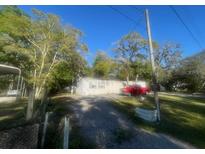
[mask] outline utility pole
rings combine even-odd
[[[158,95],[158,91],[157,93],[158,87],[156,73],[156,69],[154,60],[153,49],[152,43],[151,32],[150,26],[149,15],[148,9],[145,10],[146,23],[147,31],[149,46],[150,54],[150,58],[152,69],[152,78],[153,86],[154,94],[154,98],[156,106],[157,112],[157,120],[159,123],[160,119],[160,107]]]

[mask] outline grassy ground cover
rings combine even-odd
[[[26,105],[26,100],[19,100],[19,102],[1,102],[0,105],[0,130],[2,130],[12,128],[17,126],[25,122]]]
[[[151,109],[155,109],[154,101],[152,96],[147,96],[144,102],[140,102],[139,100],[134,97],[120,96],[111,103],[115,106],[119,111],[123,112],[133,120],[136,124],[138,126],[148,130],[158,132],[162,132],[170,135],[187,142],[199,148],[205,148],[205,110],[205,99],[201,98],[183,97],[177,96],[173,96],[162,94],[159,95],[161,106],[161,121],[159,124],[146,122],[142,120],[135,115],[134,109],[137,107]]]

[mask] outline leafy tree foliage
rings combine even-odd
[[[156,48],[154,54],[155,52],[155,62],[157,69],[157,78],[159,83],[164,86],[168,89],[171,90],[173,85],[168,82],[172,79],[172,75],[173,73],[179,66],[181,58],[181,50],[180,45],[175,43],[169,42],[166,43],[160,47]]]
[[[133,74],[136,76],[132,76],[140,80],[144,80],[149,81],[151,80],[152,70],[150,62],[147,60],[145,61],[136,61],[131,67],[133,71]]]
[[[147,40],[146,40],[137,33],[136,32],[132,32],[124,36],[118,41],[114,50],[116,54],[116,58],[118,63],[118,78],[129,81],[129,79],[135,80],[136,79],[151,81],[151,66],[149,56],[148,45]],[[157,73],[158,77],[157,78],[159,83],[167,86],[168,82],[167,83],[168,79],[171,79],[171,75],[174,70],[179,66],[179,63],[181,58],[181,54],[180,45],[175,43],[168,42],[161,46],[160,46],[155,42],[153,42],[154,52],[155,61],[157,69]]]
[[[135,32],[131,32],[121,38],[116,44],[116,47],[114,48],[115,54],[116,52],[116,57],[119,63],[121,63],[122,66],[120,72],[123,72],[126,76],[127,81],[129,81],[129,79],[132,75],[131,76],[132,72],[131,67],[137,61],[141,61],[141,60],[146,58],[146,51],[147,43],[145,39],[137,33]],[[122,77],[121,74],[120,76]]]
[[[196,56],[198,57],[193,56],[193,57],[188,58],[181,61],[181,64],[179,68],[177,68],[176,72],[175,70],[171,79],[172,83],[172,84],[176,89],[180,90],[184,90],[192,92],[201,91],[205,90],[205,60],[200,57]]]
[[[158,66],[163,69],[164,69],[168,70],[173,69],[177,67],[181,58],[181,54],[180,45],[175,43],[168,42],[163,45],[163,46],[156,49],[155,50],[154,55],[155,53],[155,61],[157,65]]]
[[[33,14],[32,18],[22,13],[22,11],[15,7],[3,7],[0,13],[0,38],[1,42],[0,47],[0,58],[3,63],[7,63],[18,67],[22,69],[23,74],[28,84],[32,85],[35,91],[35,95],[38,97],[42,94],[45,88],[49,86],[49,79],[55,79],[51,77],[51,72],[53,72],[56,65],[59,67],[58,65],[61,61],[68,62],[68,65],[72,67],[72,72],[73,78],[81,74],[85,63],[84,59],[82,57],[82,52],[87,51],[86,45],[81,42],[82,33],[78,30],[72,27],[66,25],[62,25],[59,17],[53,14],[48,14],[38,10],[33,9]],[[68,66],[60,64],[60,66]]]
[[[105,52],[98,52],[95,59],[93,66],[93,68],[94,76],[100,78],[106,79],[111,78],[114,72],[114,69],[113,69],[115,65],[111,58],[108,57]]]

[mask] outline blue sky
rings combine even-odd
[[[96,54],[96,51],[101,50],[105,51],[108,55],[113,57],[113,43],[120,39],[124,35],[131,31],[136,31],[146,38],[147,38],[145,26],[145,21],[144,17],[143,12],[136,9],[132,6],[112,6],[122,12],[134,20],[138,23],[137,25],[107,6],[68,6],[18,6],[22,9],[29,14],[31,14],[31,9],[34,8],[41,10],[48,13],[53,13],[61,17],[61,21],[65,24],[69,24],[81,30],[84,34],[83,41],[86,42],[89,48],[89,53],[86,57],[87,60],[91,65]],[[135,6],[138,8],[143,9],[148,8],[150,13],[150,18],[152,34],[152,38],[159,43],[162,44],[168,41],[179,43],[181,44],[183,55],[185,57],[189,56],[201,51],[200,48],[187,31],[176,16],[168,6]],[[204,19],[205,15],[205,6],[175,6],[176,9],[191,30],[200,42],[204,49],[205,37],[205,31],[204,33],[205,21]]]

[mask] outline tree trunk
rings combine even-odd
[[[139,75],[137,73],[136,78],[136,83],[138,81]]]
[[[26,120],[30,120],[32,118],[33,114],[33,108],[35,99],[36,87],[36,70],[34,70],[34,80],[35,78],[32,88],[29,88],[29,93],[28,104],[27,109]]]
[[[43,80],[42,85],[41,83],[40,87],[37,87],[36,94],[35,95],[36,97],[40,97],[40,93],[41,93],[45,85],[47,78],[49,74],[50,73],[55,61],[57,54],[57,52],[56,52],[53,58],[52,62],[46,75],[44,79]]]
[[[129,76],[128,74],[126,78],[127,82],[127,85],[129,85]]]

